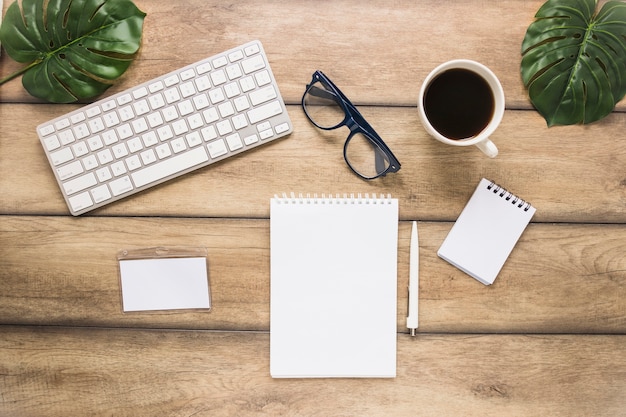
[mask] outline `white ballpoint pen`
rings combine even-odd
[[[411,336],[415,336],[418,325],[418,309],[419,287],[419,248],[418,237],[417,222],[413,220],[410,244],[409,276],[408,297],[408,304],[407,327],[410,331]]]

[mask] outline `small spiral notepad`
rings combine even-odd
[[[398,201],[392,198],[361,195],[326,197],[285,195],[271,199],[270,225],[271,267],[270,323],[270,374],[275,378],[334,377],[394,377],[396,373],[396,347],[397,315],[396,311],[397,277]]]
[[[536,210],[533,206],[495,183],[483,178],[442,244],[438,251],[438,255],[485,285],[489,285],[493,283],[518,240],[530,221]]]

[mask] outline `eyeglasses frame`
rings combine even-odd
[[[360,177],[367,180],[370,180],[385,176],[387,173],[396,172],[401,168],[401,164],[390,149],[378,134],[346,96],[341,91],[322,71],[316,70],[313,74],[311,82],[307,86],[302,98],[301,104],[307,118],[317,127],[323,130],[333,130],[343,126],[347,126],[351,132],[345,140],[343,152],[344,159],[351,170]],[[347,155],[347,148],[350,141],[356,133],[361,133],[371,141],[374,145],[384,153],[389,162],[389,166],[381,173],[371,177],[366,176],[356,170],[351,164]],[[310,93],[311,89],[318,81],[327,89],[324,91],[333,93],[336,97],[326,97],[335,101],[343,109],[345,116],[343,120],[334,126],[330,127],[319,126],[308,113],[305,104],[305,97]]]

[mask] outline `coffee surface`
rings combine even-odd
[[[424,96],[424,111],[432,126],[441,134],[450,139],[466,139],[477,135],[487,126],[494,114],[495,102],[492,90],[486,80],[476,73],[466,69],[450,69],[440,74],[432,80]]]

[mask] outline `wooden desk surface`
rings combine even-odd
[[[486,1],[244,1],[240,2],[135,0],[146,16],[143,43],[137,60],[108,95],[252,39],[262,40],[294,125],[294,133],[287,138],[171,182],[79,218],[70,217],[35,134],[35,126],[78,106],[43,104],[26,95],[18,80],[0,87],[0,416],[114,415],[119,416],[590,416],[626,416],[626,104],[623,100],[609,117],[591,126],[548,127],[530,105],[519,75],[521,41],[542,1],[518,0]],[[400,200],[398,299],[398,374],[396,379],[274,380],[269,375],[269,198],[276,192],[360,192],[391,193]],[[452,149],[429,138],[417,119],[416,100],[421,82],[438,63],[460,57],[479,60],[494,70],[504,86],[507,108],[502,124],[493,137],[501,152],[494,160],[473,149]],[[532,202],[538,211],[493,286],[486,287],[439,259],[435,253],[481,177],[491,178]],[[118,250],[162,245],[196,245],[208,248],[214,309],[210,312],[121,313],[116,254]],[[315,69],[324,70],[359,107],[403,163],[400,172],[372,182],[361,181],[345,166],[341,150],[344,131],[329,141],[305,119],[298,102]],[[420,327],[418,337],[410,339],[405,328],[410,220],[420,223]],[[18,67],[2,52],[0,74],[5,76]]]

